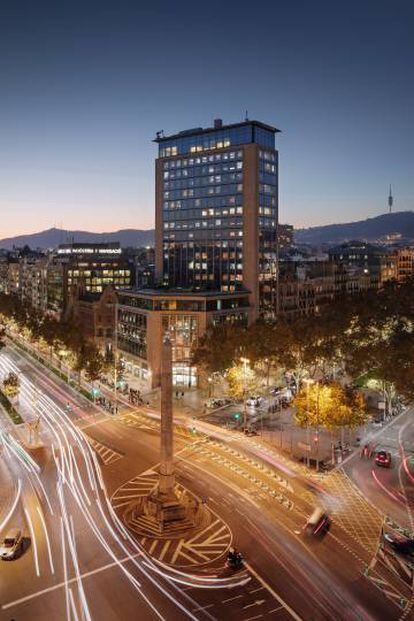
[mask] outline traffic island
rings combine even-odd
[[[175,494],[179,501],[179,507],[185,507],[185,519],[172,520],[168,518],[164,523],[150,513],[147,499],[151,497],[152,491],[156,489],[159,474],[154,470],[150,470],[125,483],[113,495],[111,501],[115,510],[134,538],[151,557],[166,564],[178,567],[203,567],[219,562],[224,563],[225,557],[232,542],[232,533],[228,525],[202,500],[178,483],[175,486]]]

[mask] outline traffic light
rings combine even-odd
[[[241,416],[240,412],[236,412],[234,415],[235,420],[240,420]]]

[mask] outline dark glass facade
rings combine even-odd
[[[275,129],[253,121],[236,125],[204,130],[191,130],[166,138],[158,138],[159,150],[157,181],[158,211],[162,213],[158,221],[162,231],[162,258],[158,270],[158,281],[168,287],[234,292],[246,288],[246,261],[256,262],[250,272],[257,275],[252,279],[258,284],[262,274],[267,280],[274,275],[276,251],[278,200],[278,164],[275,146]],[[246,216],[247,211],[254,214],[253,219]],[[255,249],[247,248],[254,240]],[[253,227],[253,236],[248,230]]]
[[[163,218],[164,284],[173,287],[183,286],[192,288],[215,289],[232,292],[242,282],[243,230],[243,150],[226,149],[219,153],[185,158],[165,160],[163,164]]]
[[[260,292],[260,306],[261,314],[272,319],[276,313],[277,280],[278,260],[277,252],[278,200],[278,155],[276,151],[261,150],[259,152],[259,270]]]

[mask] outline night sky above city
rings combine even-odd
[[[283,132],[276,137],[280,155],[280,221],[302,226],[361,219],[385,212],[389,183],[393,184],[396,210],[414,209],[413,167],[414,51],[414,7],[411,1],[321,2],[157,2],[145,3],[118,1],[56,3],[55,2],[4,2],[0,10],[0,238],[56,226],[105,232],[122,228],[151,228],[154,223],[154,185],[155,131],[164,130],[166,134],[198,126],[209,127],[217,116],[230,124],[247,116],[276,126]]]

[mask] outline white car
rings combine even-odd
[[[20,529],[13,529],[8,531],[5,537],[0,545],[0,558],[6,560],[13,559],[22,546],[22,535]]]
[[[263,398],[261,397],[253,396],[246,400],[246,402],[247,406],[252,407],[256,407],[254,408],[260,407],[260,406],[263,402]]]

